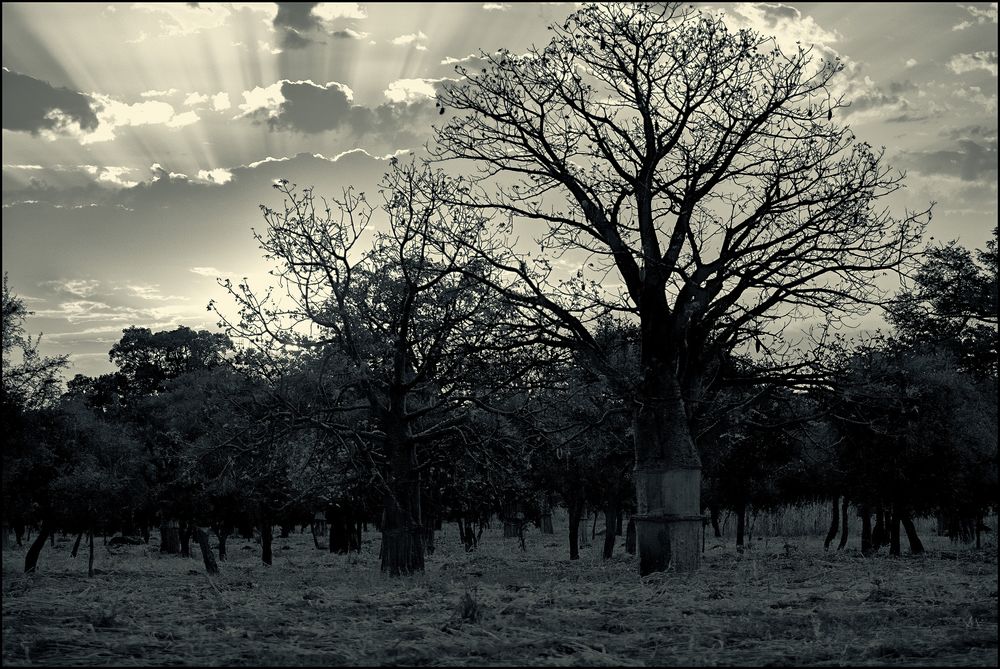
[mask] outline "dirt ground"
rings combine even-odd
[[[702,569],[694,575],[661,574],[639,579],[635,558],[624,554],[620,540],[612,561],[600,559],[602,536],[583,548],[580,561],[569,562],[564,529],[557,523],[555,536],[528,531],[526,554],[515,539],[503,539],[498,528],[486,531],[479,551],[464,553],[455,525],[445,525],[424,575],[392,580],[378,573],[378,534],[367,533],[362,553],[344,556],[316,550],[308,533],[274,541],[274,566],[263,567],[256,543],[230,539],[230,558],[210,580],[199,559],[161,556],[153,546],[126,547],[114,556],[97,539],[96,576],[88,579],[85,545],[76,559],[69,557],[73,537],[58,537],[56,547],[45,546],[37,575],[22,575],[24,548],[3,552],[3,665],[536,665],[633,666],[656,665],[997,665],[997,552],[994,538],[981,551],[925,535],[926,556],[864,559],[855,550],[824,553],[820,538],[754,538],[752,550],[738,558],[730,540],[708,540]]]

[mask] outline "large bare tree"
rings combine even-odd
[[[507,280],[491,283],[533,316],[548,341],[577,348],[625,394],[633,407],[641,573],[697,569],[700,557],[700,460],[688,427],[690,411],[727,351],[750,347],[767,361],[767,375],[792,378],[804,368],[790,357],[780,334],[796,318],[829,322],[858,313],[883,297],[875,278],[904,265],[922,232],[925,214],[891,215],[879,202],[901,186],[902,176],[886,166],[882,151],[860,141],[836,119],[846,104],[829,85],[842,68],[836,62],[818,62],[807,48],[782,53],[773,40],[748,30],[729,31],[722,18],[679,4],[590,4],[555,26],[550,44],[518,56],[506,50],[482,55],[485,65],[478,73],[459,66],[460,79],[439,92],[439,103],[456,115],[438,130],[435,158],[476,164],[479,171],[454,198],[511,217],[508,228],[456,227],[449,242],[464,251],[475,250],[492,269],[504,270]],[[629,314],[640,323],[640,368],[632,371],[608,363],[592,334],[594,320],[608,313]],[[509,232],[525,222],[535,222],[541,254],[528,259],[514,251]],[[556,261],[577,263],[578,273],[561,281]]]
[[[383,182],[384,205],[375,209],[362,195],[348,188],[340,199],[319,202],[311,191],[283,181],[275,185],[285,200],[280,210],[262,206],[267,228],[256,236],[263,250],[277,265],[272,272],[285,295],[255,293],[246,282],[237,286],[224,282],[240,309],[239,322],[223,319],[230,331],[267,352],[275,347],[289,351],[308,349],[348,363],[323,372],[313,407],[295,409],[310,426],[364,445],[383,482],[382,569],[394,576],[424,569],[424,531],[421,505],[422,451],[456,432],[482,383],[480,365],[491,350],[508,347],[504,329],[491,324],[513,322],[498,312],[506,306],[458,267],[471,268],[478,261],[461,252],[447,256],[431,243],[430,231],[455,218],[470,223],[481,216],[463,207],[444,204],[451,183],[442,173],[411,163],[394,162]],[[360,412],[368,417],[360,423],[347,419]]]

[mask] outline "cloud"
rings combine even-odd
[[[304,81],[282,80],[265,88],[258,87],[243,93],[245,103],[239,107],[244,111],[244,116],[249,116],[259,123],[266,123],[271,129],[288,129],[306,133],[316,133],[340,127],[347,122],[352,112],[353,91],[348,87],[337,82],[330,82],[321,85],[308,80]]]
[[[54,87],[44,81],[3,68],[2,76],[2,127],[7,130],[22,131],[37,135],[42,131],[59,132],[65,131],[72,123],[87,131],[97,128],[99,121],[89,98],[81,93],[62,87]]]
[[[997,94],[986,95],[979,86],[969,86],[968,88],[956,87],[953,92],[953,98],[956,99],[966,101],[976,106],[981,107],[988,113],[995,114],[997,109]]]
[[[214,279],[217,278],[223,278],[227,277],[231,278],[235,277],[235,274],[231,272],[227,272],[210,266],[197,266],[189,268],[189,272],[202,276]]]
[[[974,53],[962,53],[954,56],[948,61],[948,66],[955,74],[961,74],[981,69],[986,71],[994,76],[998,76],[998,70],[997,51],[979,51]]]
[[[511,8],[511,5],[506,3],[486,3],[482,5],[482,9],[486,11],[506,11]]]
[[[134,3],[131,8],[148,14],[156,19],[161,36],[185,36],[223,27],[236,14],[242,11],[257,13],[265,21],[271,21],[276,8],[270,3]]]
[[[344,19],[367,19],[367,11],[357,3],[278,3],[277,11],[273,20],[273,26],[279,37],[279,46],[286,49],[300,49],[320,40],[316,38],[326,35],[342,39],[359,39],[368,35],[346,27],[337,28],[337,21]]]
[[[963,8],[970,14],[972,18],[963,21],[952,27],[953,31],[963,30],[973,26],[989,23],[996,24],[998,21],[998,5],[995,1],[984,8],[980,8],[975,6],[959,6]]]
[[[228,93],[224,92],[221,92],[211,97],[213,110],[218,111],[223,111],[229,109],[231,106],[231,102]]]
[[[917,60],[913,58],[909,58],[905,63],[905,64],[907,68],[911,68],[917,65],[918,61]]]
[[[797,8],[778,3],[739,3],[726,10],[726,22],[728,26],[746,27],[766,36],[773,36],[781,49],[787,53],[795,53],[800,44],[804,47],[814,46],[820,56],[831,61],[838,55],[831,45],[840,40],[840,35],[836,31],[824,29],[811,16],[804,16]]]
[[[941,150],[914,152],[901,152],[900,157],[904,164],[919,172],[928,175],[939,175],[949,177],[955,177],[967,182],[996,183],[998,172],[997,141],[995,137],[991,140],[958,139],[954,148]]]
[[[415,78],[417,79],[400,79],[390,83],[384,94],[391,102],[408,103],[418,100],[435,98],[437,94],[437,88],[433,85],[443,80],[437,79]]]
[[[89,132],[82,128],[75,131],[82,145],[108,141],[116,139],[116,132],[119,128],[152,125],[163,125],[174,128],[182,127],[196,122],[200,119],[194,111],[177,114],[172,105],[166,102],[153,100],[131,104],[117,100],[109,96],[95,93],[92,96],[98,109],[97,113],[98,125]]]
[[[200,170],[197,175],[197,179],[220,185],[225,184],[232,180],[232,172],[223,168],[216,168],[211,170]]]
[[[179,91],[175,88],[171,88],[166,90],[149,90],[141,92],[140,96],[144,98],[155,97],[168,97],[173,95]]]
[[[96,280],[86,279],[59,279],[39,283],[40,287],[47,288],[58,294],[67,294],[76,297],[85,298],[93,296],[97,291],[100,286],[100,282]]]
[[[407,45],[428,39],[426,33],[425,35],[421,30],[416,33],[401,35],[391,40],[392,45]]]
[[[186,106],[195,106],[207,103],[209,99],[209,96],[196,92],[188,94],[183,103]]]

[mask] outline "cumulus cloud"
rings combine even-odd
[[[200,170],[197,175],[197,179],[208,182],[220,185],[225,184],[232,180],[232,172],[224,168],[217,168],[210,170]]]
[[[392,44],[397,46],[408,45],[427,40],[427,35],[420,31],[416,33],[406,34],[398,36],[390,41]]]
[[[972,17],[953,26],[952,30],[955,31],[963,30],[976,25],[980,25],[990,23],[997,24],[998,20],[998,3],[994,2],[983,8],[977,7],[972,5],[966,6],[959,5],[969,13]]]
[[[176,88],[171,88],[166,90],[149,90],[141,92],[140,96],[144,98],[157,97],[168,97],[178,92]]]
[[[320,40],[325,35],[342,39],[360,39],[368,35],[348,27],[338,27],[338,21],[345,19],[367,19],[367,11],[357,3],[300,3],[288,2],[278,4],[277,12],[273,20],[273,26],[278,35],[279,47],[286,49],[300,49]]]
[[[116,132],[119,128],[152,125],[164,125],[168,127],[177,128],[197,122],[200,118],[192,111],[177,114],[173,106],[167,102],[151,100],[132,104],[120,101],[109,96],[95,93],[92,96],[98,109],[97,113],[98,123],[94,129],[78,128],[75,133],[79,138],[81,145],[109,141],[116,138]]]
[[[400,79],[390,83],[384,94],[390,101],[398,103],[410,103],[419,100],[436,98],[437,90],[435,85],[443,79],[414,78],[416,79]]]
[[[982,69],[988,72],[994,76],[998,76],[998,70],[997,51],[979,51],[974,53],[962,53],[954,56],[948,61],[948,66],[955,74],[961,74]]]
[[[482,5],[482,9],[486,11],[506,11],[511,8],[511,5],[506,3],[486,3]]]
[[[821,57],[831,61],[838,55],[832,45],[840,40],[840,35],[835,31],[823,28],[812,17],[803,15],[797,8],[778,3],[739,3],[726,10],[727,25],[749,28],[766,36],[773,36],[781,49],[788,53],[794,53],[800,45],[806,48],[813,46]]]
[[[2,127],[7,130],[22,131],[36,135],[43,131],[63,132],[72,124],[86,131],[97,129],[99,122],[98,117],[92,107],[92,102],[86,95],[63,87],[54,87],[44,81],[3,68],[2,77]]]
[[[214,111],[223,111],[229,109],[231,106],[231,102],[228,93],[224,92],[220,92],[212,97],[212,106]]]

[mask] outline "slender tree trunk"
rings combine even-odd
[[[632,555],[636,554],[637,534],[636,523],[634,517],[630,517],[626,527],[626,539],[625,546],[627,554]]]
[[[900,544],[900,520],[898,510],[894,504],[891,510],[891,516],[888,520],[890,552],[891,556],[899,557],[901,555]]]
[[[644,308],[642,328],[643,388],[633,419],[633,429],[636,451],[635,479],[637,498],[637,523],[640,576],[670,568],[678,572],[694,571],[699,568],[701,556],[699,531],[701,527],[700,501],[701,463],[692,439],[684,404],[671,365],[655,356],[655,348],[670,340],[669,333],[659,331],[657,323],[648,321]]]
[[[838,528],[840,524],[839,513],[839,496],[834,496],[832,503],[831,523],[824,544],[824,550],[828,550],[831,543],[836,537],[838,533]]]
[[[861,552],[863,556],[869,556],[873,554],[872,530],[871,521],[871,514],[867,505],[859,505],[858,510],[862,523],[861,546]]]
[[[89,534],[89,548],[88,571],[88,577],[92,577],[95,575],[94,568],[94,533],[92,529]]]
[[[737,550],[741,552],[744,548],[745,538],[746,514],[746,506],[744,502],[739,502],[736,508],[737,521],[736,532],[736,542]]]
[[[17,547],[23,547],[23,542],[25,531],[25,526],[22,524],[15,524],[14,529]]]
[[[849,501],[846,495],[844,496],[841,507],[841,518],[842,522],[841,535],[837,550],[843,550],[847,543],[849,534],[849,516],[848,512],[849,506]]]
[[[0,548],[5,551],[11,548],[13,543],[12,540],[13,533],[11,527],[5,520],[0,527]]]
[[[25,562],[24,573],[30,573],[36,570],[38,558],[48,536],[49,536],[49,530],[48,523],[43,520],[38,535],[27,551],[25,558]]]
[[[194,536],[200,548],[203,560],[208,574],[218,574],[219,568],[211,549],[208,535],[204,528],[195,526],[194,529]]]
[[[583,506],[581,502],[571,500],[568,502],[569,520],[569,537],[570,559],[575,560],[579,559],[579,530],[582,518]]]
[[[889,533],[885,510],[881,503],[876,507],[875,522],[872,532],[872,546],[874,551],[878,551],[881,547],[889,544]]]
[[[391,454],[390,488],[385,496],[382,531],[381,566],[382,571],[392,576],[406,575],[424,570],[424,549],[420,495],[420,480],[417,468],[416,449],[404,436],[401,426],[387,426],[387,433],[390,433],[388,448]]]
[[[179,534],[181,553],[181,557],[191,557],[190,548],[190,541],[192,530],[191,525],[186,521],[181,523]]]
[[[77,536],[74,543],[73,547],[71,551],[71,557],[76,558],[78,554],[78,550],[83,536],[83,532],[79,532]]]
[[[619,503],[616,497],[613,496],[605,512],[605,526],[606,531],[604,540],[603,555],[603,559],[609,559],[613,556],[613,552],[616,539],[616,533],[615,531],[619,517],[619,511],[618,509]]]
[[[262,563],[268,566],[272,566],[272,527],[269,519],[265,519],[259,523],[259,528],[261,536],[262,556]]]
[[[215,531],[219,542],[218,551],[219,557],[219,561],[227,561],[227,539],[231,532],[231,528],[227,525],[223,524],[218,526]]]
[[[619,509],[616,516],[615,533],[616,536],[622,536],[623,534],[624,524],[623,519],[624,513],[621,508],[621,504],[619,504]]]

